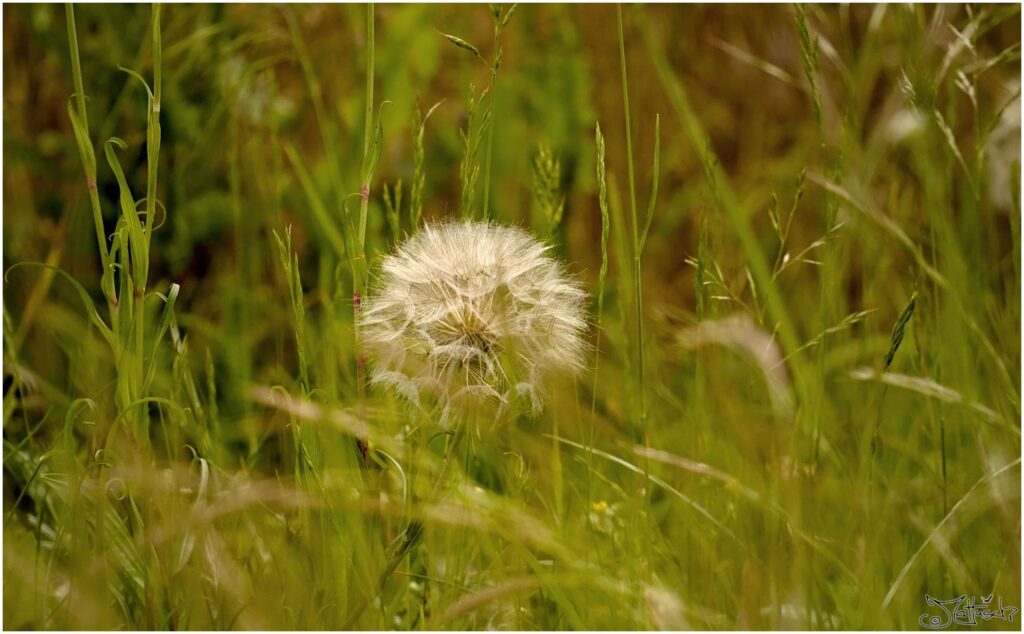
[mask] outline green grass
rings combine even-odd
[[[16,6],[4,6],[4,627],[12,629],[836,629],[918,629],[926,597],[997,596],[1020,608],[1020,6],[397,6]],[[464,216],[523,226],[549,242],[591,295],[590,368],[576,379],[553,379],[543,412],[469,412],[451,429],[384,390],[368,385],[355,319],[387,252],[426,223]]]

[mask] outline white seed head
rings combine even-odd
[[[450,409],[470,401],[492,398],[506,404],[511,396],[528,396],[535,412],[540,409],[545,379],[557,373],[572,374],[583,368],[586,294],[577,283],[568,278],[561,263],[547,253],[549,248],[519,228],[469,221],[429,225],[384,258],[377,291],[363,306],[359,316],[360,337],[371,362],[371,383],[390,386],[407,399],[419,404],[422,395],[432,395],[444,408],[443,420]]]

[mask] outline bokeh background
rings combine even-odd
[[[326,407],[349,408],[356,398],[349,275],[311,209],[317,198],[340,223],[339,196],[357,209],[365,116],[365,5],[166,5],[162,15],[161,210],[152,239],[149,291],[178,284],[174,343],[167,339],[151,394],[183,405],[183,413],[151,411],[159,449],[110,451],[110,462],[189,483],[167,489],[140,484],[110,498],[140,569],[127,573],[69,484],[87,485],[117,406],[109,388],[117,370],[87,320],[75,288],[48,270],[19,268],[4,283],[4,627],[336,627],[917,628],[925,596],[994,595],[1020,606],[1020,10],[1019,5],[623,6],[637,198],[643,214],[652,185],[655,118],[660,116],[659,192],[641,269],[647,379],[637,384],[628,166],[615,5],[521,5],[504,28],[495,89],[489,207],[494,218],[544,236],[594,297],[602,253],[594,129],[599,122],[606,139],[611,211],[610,263],[594,373],[554,395],[542,418],[518,417],[477,449],[463,476],[496,497],[472,511],[479,522],[426,537],[370,610],[347,624],[379,574],[399,522],[349,507],[358,520],[328,521],[347,498],[337,483],[356,470],[341,432],[317,431],[319,487],[292,480],[295,419],[251,398],[254,384],[299,394],[296,317],[273,233],[290,232],[301,281],[312,376],[305,397]],[[75,278],[100,305],[100,266],[85,180],[67,109],[74,88],[63,5],[3,5],[3,265],[46,261]],[[406,210],[414,171],[416,114],[439,104],[424,126],[425,220],[458,217],[468,104],[491,82],[489,65],[441,35],[458,35],[492,60],[494,22],[488,5],[379,5],[375,11],[374,109],[380,108],[384,145],[370,191],[367,248],[371,268],[393,245],[381,188],[402,183]],[[107,231],[115,229],[118,186],[101,150],[112,135],[128,144],[119,157],[136,198],[146,191],[146,95],[121,66],[152,77],[151,7],[142,4],[76,7],[80,59]],[[146,540],[171,512],[199,513],[195,480],[208,467],[221,494],[244,481],[286,481],[333,509],[313,519],[267,493],[227,517],[207,518],[158,547]],[[792,353],[772,341],[779,325],[729,206],[749,225],[799,344],[803,378],[793,379]],[[556,158],[565,215],[552,232],[536,195],[535,159],[544,147]],[[498,530],[512,506],[537,522],[558,548]],[[403,408],[386,394],[371,394],[373,423],[392,434],[403,429]],[[899,316],[916,292],[915,309],[887,379],[878,374]],[[645,433],[635,430],[641,392],[650,413]],[[89,590],[94,556],[109,576]],[[636,470],[653,470],[663,486],[637,479]],[[92,398],[89,415],[72,402]],[[567,443],[599,448],[604,458]]]

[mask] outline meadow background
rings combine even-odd
[[[919,628],[925,597],[994,596],[1020,607],[1020,5],[624,6],[604,5],[376,6],[369,31],[366,6],[127,5],[75,6],[72,32],[64,5],[3,5],[3,621],[6,628],[564,629]],[[591,294],[591,366],[578,380],[552,385],[542,414],[514,410],[453,437],[393,394],[363,385],[353,330],[353,288],[416,223],[483,214],[546,239]],[[604,217],[596,126],[605,142]],[[367,223],[362,250],[350,239],[363,212]],[[649,235],[637,248],[656,181]]]

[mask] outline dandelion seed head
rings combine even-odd
[[[561,263],[548,253],[549,248],[521,229],[480,222],[454,222],[427,226],[384,259],[376,293],[364,301],[359,317],[360,337],[371,362],[371,383],[390,387],[407,399],[419,404],[423,395],[430,395],[443,405],[446,419],[449,410],[470,401],[493,399],[505,405],[515,396],[527,398],[535,412],[541,409],[545,382],[551,375],[577,373],[584,364],[585,292],[567,276]]]

